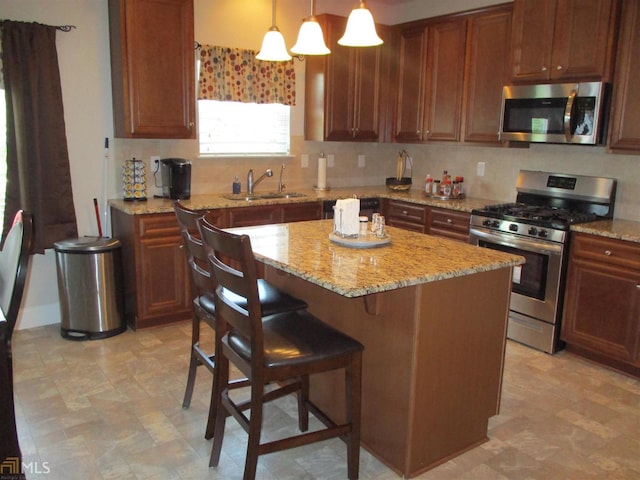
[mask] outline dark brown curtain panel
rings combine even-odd
[[[59,240],[77,236],[77,226],[73,199],[56,44],[56,27],[39,24],[4,20],[2,24],[2,53],[7,115],[7,173],[6,202],[3,231],[8,233],[13,216],[17,210],[22,209],[32,212],[34,223],[34,252],[42,253]]]

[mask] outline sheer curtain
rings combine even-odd
[[[20,208],[33,214],[35,231],[34,242],[34,252],[42,253],[59,240],[77,236],[77,226],[73,199],[58,62],[55,40],[57,27],[40,24],[5,20],[2,24],[1,44],[7,119],[7,178],[3,232],[8,232],[13,215]]]

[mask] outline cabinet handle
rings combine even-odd
[[[541,71],[547,71],[547,66],[542,66]]]
[[[612,251],[610,250],[605,250],[604,254],[607,256],[611,256],[612,255]]]
[[[189,130],[193,129],[194,125],[195,126],[194,122],[189,122],[188,125]]]
[[[407,214],[408,216],[408,211],[404,210],[403,209],[402,214],[406,216]]]
[[[560,65],[559,65],[555,68],[558,70],[562,70],[563,67]]]
[[[449,224],[452,224],[453,222],[454,221],[450,218],[447,218],[446,222]]]

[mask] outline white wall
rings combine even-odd
[[[72,24],[78,27],[69,33],[59,33],[57,38],[75,205],[80,235],[95,235],[97,231],[92,202],[96,196],[104,206],[104,189],[107,182],[107,198],[120,197],[120,169],[123,161],[134,156],[148,161],[151,155],[184,157],[193,160],[192,194],[228,191],[234,175],[244,176],[249,168],[259,169],[278,166],[283,159],[246,159],[222,160],[198,159],[196,141],[113,139],[111,104],[107,2],[103,0],[0,0],[0,19],[36,21],[53,25]],[[520,168],[615,177],[619,180],[616,217],[640,221],[640,156],[606,154],[604,147],[587,147],[540,145],[525,149],[514,149],[448,145],[359,144],[328,142],[307,142],[303,141],[304,63],[296,61],[298,104],[292,112],[292,157],[287,159],[286,182],[290,189],[310,187],[315,183],[315,160],[321,152],[335,154],[337,167],[328,171],[328,183],[334,186],[363,185],[383,185],[385,177],[395,175],[395,159],[399,148],[405,148],[414,158],[414,187],[418,189],[425,174],[439,175],[446,167],[453,175],[463,175],[469,194],[498,201],[512,201],[515,197],[515,179]],[[195,0],[195,37],[198,42],[259,49],[262,37],[271,24],[271,0]],[[20,328],[59,322],[54,252],[33,257]],[[411,0],[394,5],[390,0],[369,0],[368,5],[380,23],[392,24],[501,2],[488,0]],[[277,23],[289,46],[294,44],[301,19],[309,15],[309,0],[279,0],[278,4]],[[354,0],[321,0],[316,2],[316,13],[331,13],[345,15],[358,3]],[[111,141],[111,160],[107,173],[103,174],[105,136]],[[308,169],[300,168],[301,153],[309,154],[312,161]],[[486,176],[475,176],[477,161],[486,162]],[[357,168],[358,154],[366,155],[366,168]],[[103,228],[109,234],[108,220],[103,217]]]

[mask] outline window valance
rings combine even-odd
[[[256,52],[252,50],[217,46],[201,45],[200,50],[200,67],[198,91],[198,99],[203,100],[234,101],[248,103],[277,103],[291,106],[295,105],[295,71],[293,61],[277,62],[262,61],[255,58]]]

